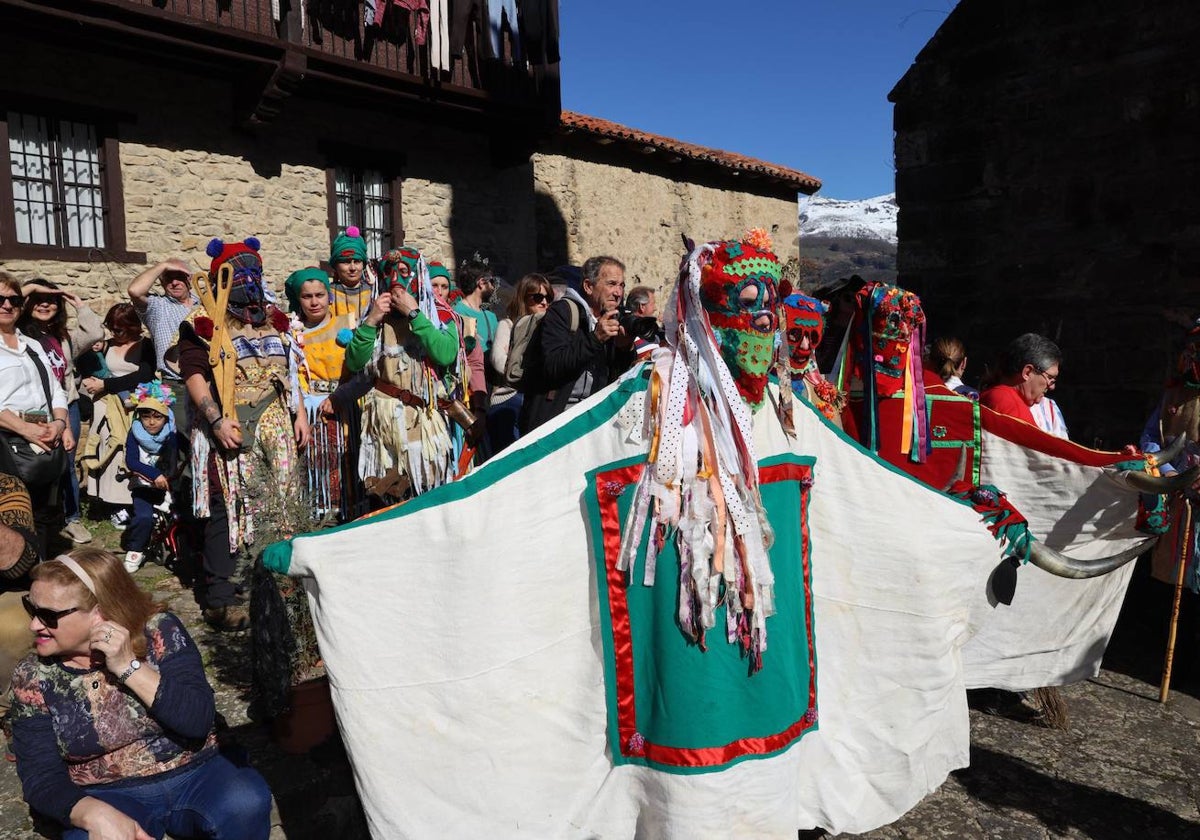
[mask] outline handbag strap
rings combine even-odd
[[[48,374],[47,370],[32,347],[27,345],[25,349],[26,353],[32,360],[39,373],[46,399],[48,420],[53,417],[53,406]]]

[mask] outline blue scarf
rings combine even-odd
[[[131,425],[131,430],[140,447],[151,455],[158,455],[163,445],[175,431],[175,423],[173,415],[167,414],[167,422],[157,435],[151,435],[145,428],[140,419],[135,417]]]

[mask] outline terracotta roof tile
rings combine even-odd
[[[598,138],[644,146],[646,150],[667,152],[680,157],[711,164],[729,171],[751,173],[785,183],[806,194],[811,194],[820,189],[822,181],[802,172],[731,152],[706,147],[642,131],[599,118],[563,110],[561,114],[561,128],[566,132],[584,132]]]

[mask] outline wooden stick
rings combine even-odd
[[[1166,704],[1169,693],[1182,591],[1190,553],[1192,521],[1192,503],[1184,496],[1182,503],[1184,508],[1183,527],[1180,540],[1179,561],[1179,568],[1175,585],[1173,603],[1159,699],[1161,703]]]

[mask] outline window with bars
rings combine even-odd
[[[71,105],[32,102],[0,113],[0,155],[7,155],[7,166],[0,160],[0,257],[75,259],[90,249],[102,249],[109,258],[137,262],[145,256],[125,251],[124,215],[118,145],[112,120],[99,112],[85,109],[83,114],[73,113]]]
[[[102,247],[106,246],[105,221],[107,213],[102,187],[102,163],[96,128],[89,124],[28,114],[8,112],[9,152],[16,242],[23,244],[75,247]]]
[[[352,224],[360,229],[365,240],[369,257],[377,257],[402,243],[403,238],[398,209],[400,187],[398,178],[376,169],[337,166],[329,170],[331,235],[335,236]]]

